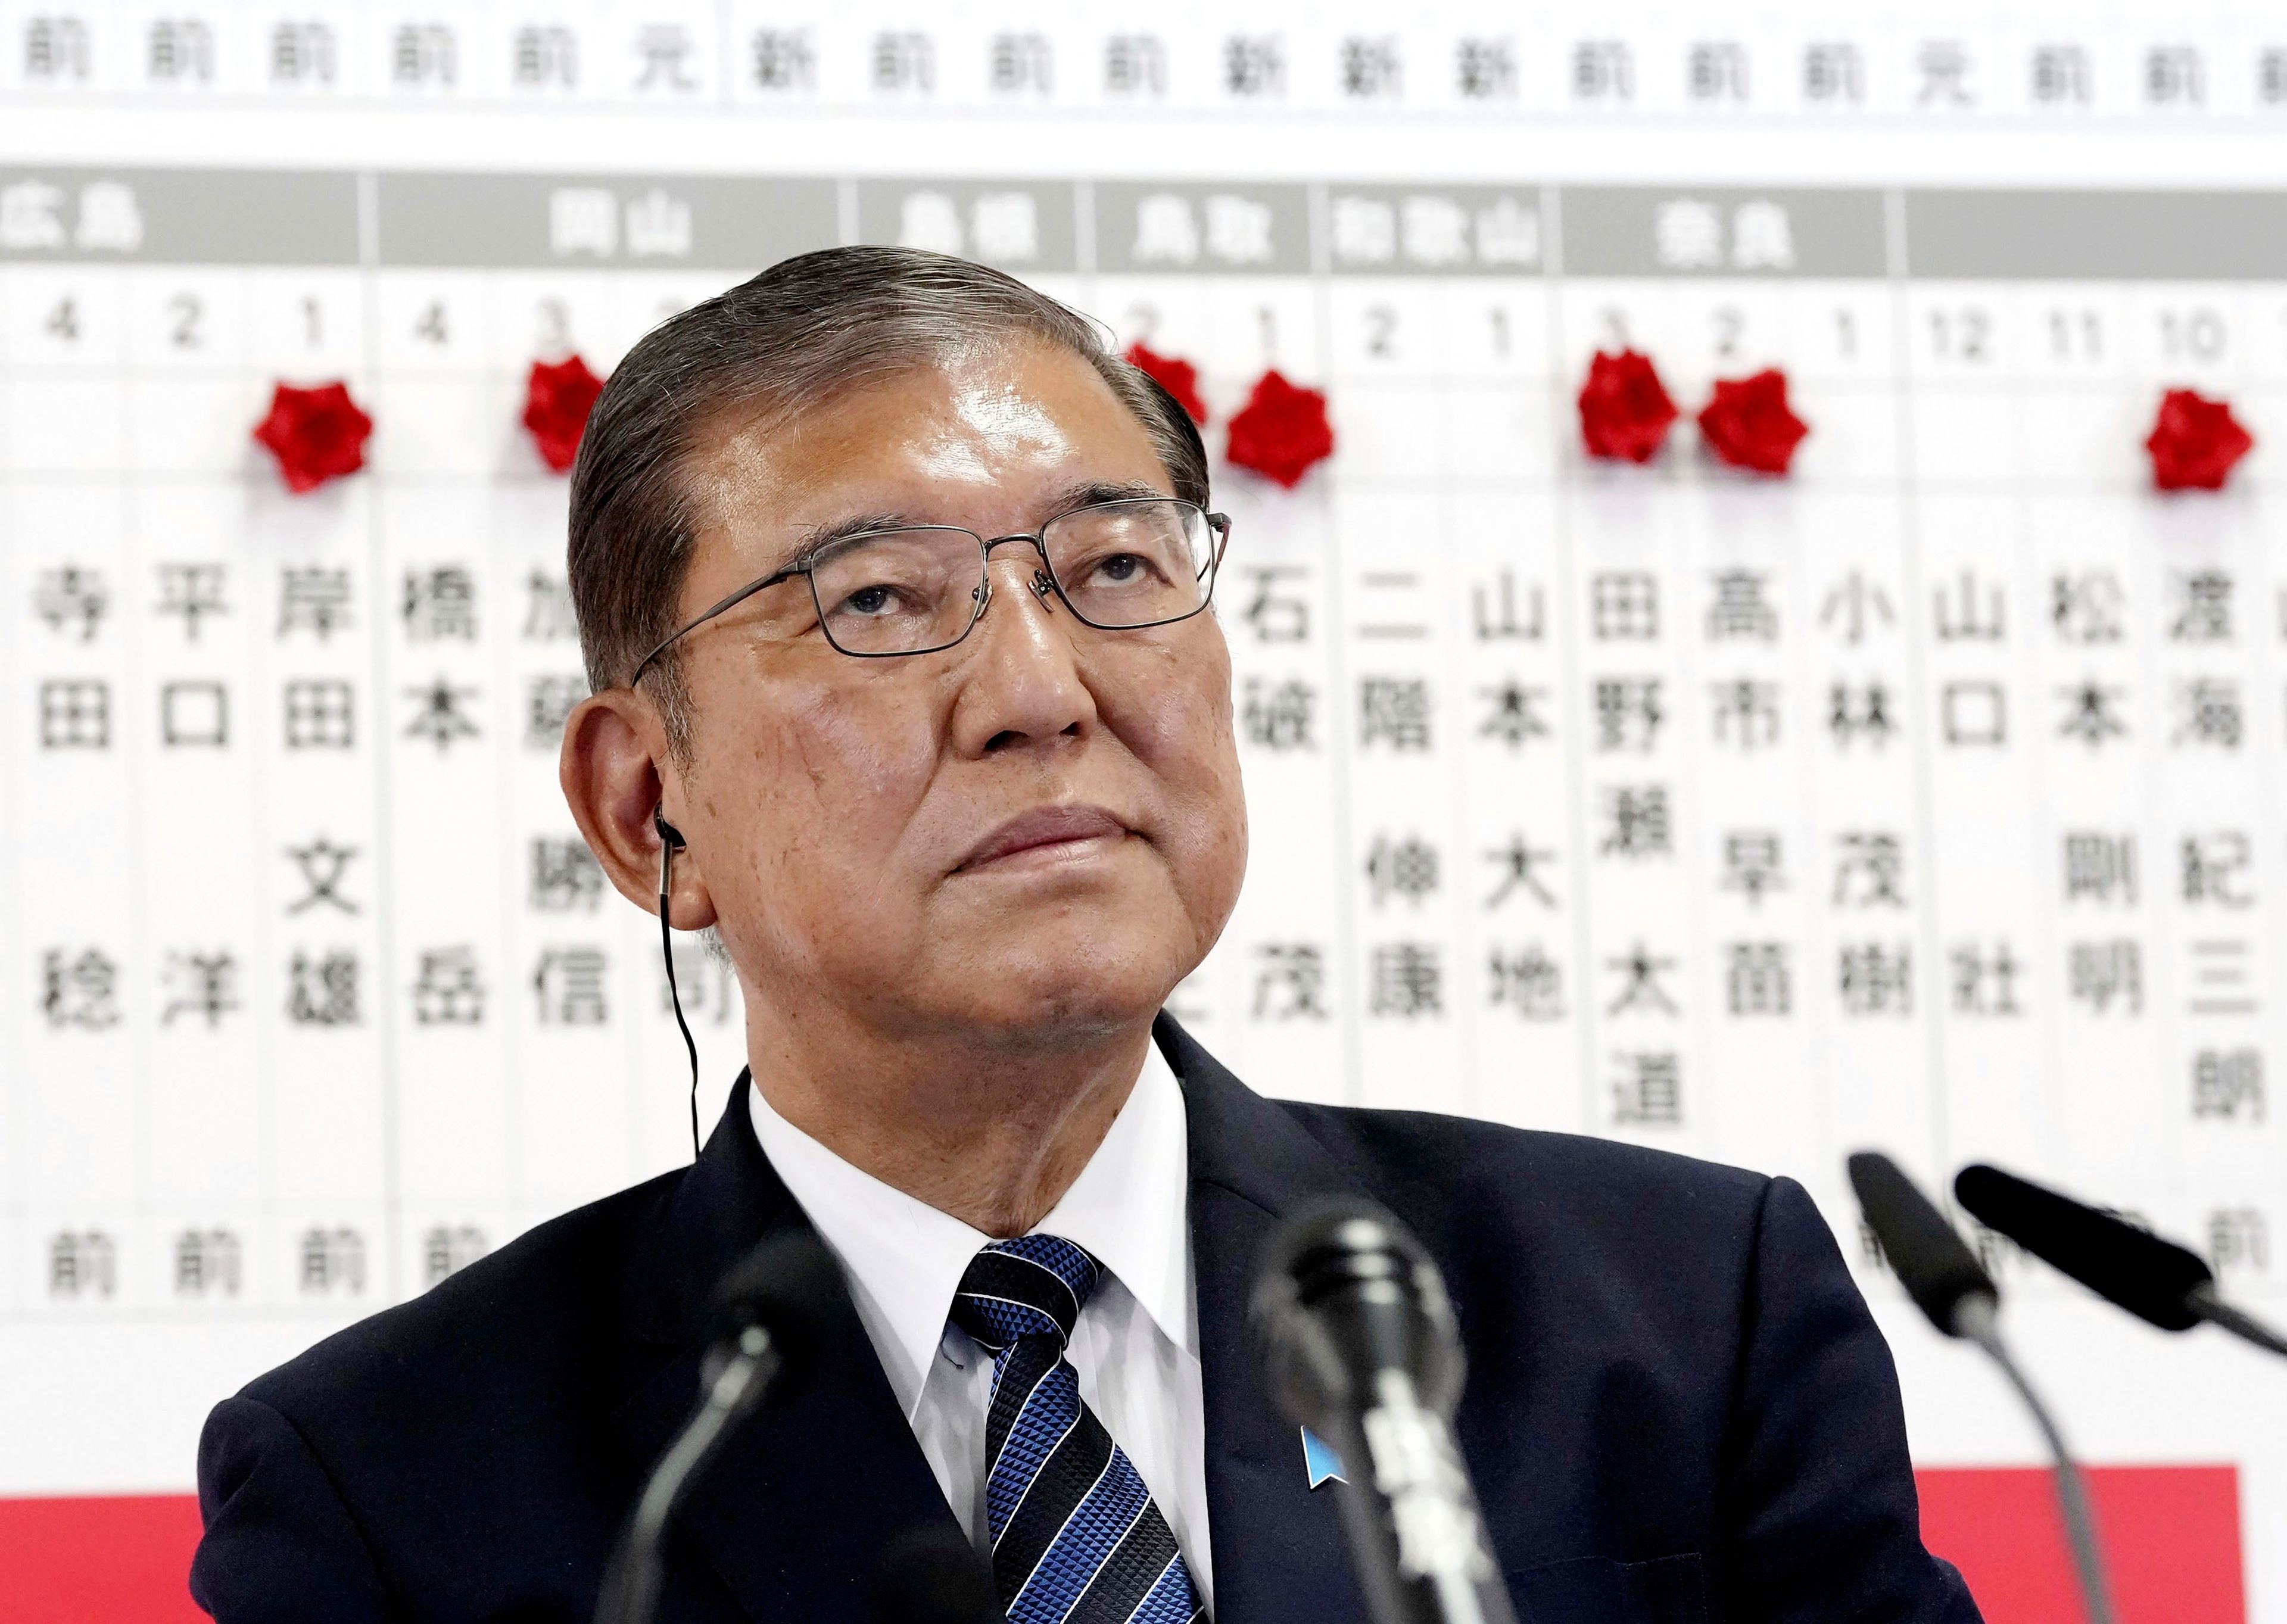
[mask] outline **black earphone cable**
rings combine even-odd
[[[661,858],[659,899],[659,912],[663,963],[674,1014],[689,1057],[691,1073],[689,1112],[694,1163],[700,1158],[700,1142],[696,1097],[699,1081],[699,1058],[694,1039],[680,1004],[679,993],[672,952],[669,899],[672,855],[681,840],[656,808],[653,818],[661,838]]]

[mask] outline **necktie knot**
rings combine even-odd
[[[1026,1336],[1052,1336],[1059,1351],[1068,1342],[1082,1309],[1101,1277],[1101,1265],[1084,1249],[1058,1237],[1038,1234],[989,1243],[970,1262],[957,1289],[950,1318],[974,1340],[997,1356]]]

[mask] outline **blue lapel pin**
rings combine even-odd
[[[1304,1463],[1309,1488],[1315,1491],[1329,1479],[1347,1483],[1343,1463],[1337,1451],[1304,1427],[1301,1431]]]

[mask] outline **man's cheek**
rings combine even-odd
[[[879,817],[883,804],[909,804],[916,798],[916,787],[926,782],[935,754],[926,733],[890,718],[873,719],[860,714],[857,707],[827,701],[806,709],[785,729],[777,751],[786,790],[822,818]]]
[[[1215,758],[1216,741],[1229,734],[1228,720],[1220,709],[1215,696],[1199,685],[1178,684],[1145,691],[1120,712],[1126,724],[1118,730],[1135,742],[1139,754],[1162,771],[1181,771],[1185,777],[1197,776],[1197,764]]]

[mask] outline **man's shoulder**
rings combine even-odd
[[[1775,1181],[1764,1174],[1659,1149],[1579,1134],[1520,1128],[1433,1113],[1276,1102],[1328,1155],[1352,1171],[1368,1192],[1419,1230],[1436,1250],[1439,1232],[1474,1247],[1508,1242],[1547,1255],[1568,1251],[1614,1264],[1659,1259],[1664,1270],[1693,1253],[1740,1256],[1752,1245]]]
[[[1436,1261],[1479,1349],[1526,1350],[1589,1374],[1619,1363],[1658,1370],[1716,1408],[1762,1296],[1835,1291],[1856,1300],[1837,1245],[1808,1194],[1792,1181],[1647,1146],[1423,1113],[1286,1104],[1280,1106],[1357,1191],[1380,1202],[1413,1230]]]
[[[1491,1180],[1519,1194],[1579,1192],[1635,1205],[1644,1200],[1719,1204],[1758,1201],[1770,1179],[1763,1174],[1666,1150],[1576,1133],[1521,1128],[1476,1119],[1429,1112],[1273,1101],[1327,1151],[1343,1161],[1369,1165],[1388,1176],[1447,1189]],[[1531,1178],[1530,1188],[1519,1188],[1516,1180]]]
[[[550,1219],[405,1303],[383,1310],[326,1338],[248,1385],[241,1393],[301,1421],[348,1404],[434,1417],[439,1401],[453,1410],[497,1402],[506,1383],[525,1387],[574,1376],[625,1341],[627,1299],[634,1249],[661,1217],[688,1169],[677,1169]]]

